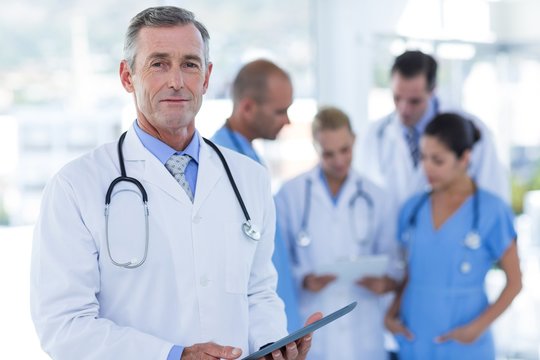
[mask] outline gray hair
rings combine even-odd
[[[180,26],[192,24],[198,29],[202,37],[204,45],[204,57],[205,65],[209,65],[209,41],[210,37],[208,31],[204,25],[195,19],[195,15],[190,11],[180,8],[172,6],[162,6],[158,7],[152,7],[142,11],[132,18],[126,33],[124,47],[124,57],[133,71],[135,63],[137,37],[140,30],[144,27],[165,27]]]

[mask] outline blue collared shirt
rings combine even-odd
[[[189,184],[193,194],[195,196],[198,171],[199,154],[200,144],[198,133],[196,129],[193,137],[187,147],[182,151],[177,151],[160,140],[143,131],[139,126],[137,121],[135,121],[134,128],[137,135],[144,146],[148,150],[164,165],[171,156],[175,154],[182,155],[188,155],[193,159],[188,164],[185,171],[185,175],[186,179]]]
[[[321,167],[319,165],[319,176],[328,194],[331,199],[334,206],[334,208],[337,204],[340,196],[344,187],[342,183],[342,185],[338,191],[335,196],[333,195],[326,177]]]
[[[211,140],[220,145],[228,148],[249,157],[253,160],[261,164],[263,163],[253,148],[250,142],[244,136],[237,132],[230,129],[225,126],[223,126],[212,136]]]
[[[425,129],[432,119],[437,115],[439,110],[438,101],[437,97],[433,95],[429,100],[426,110],[418,122],[414,126],[418,134],[422,135],[424,133]],[[409,131],[407,126],[406,126],[401,123],[402,128],[404,136],[406,137]]]

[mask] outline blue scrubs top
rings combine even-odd
[[[408,283],[402,298],[400,313],[401,320],[414,335],[414,340],[409,341],[399,334],[397,338],[400,348],[400,359],[433,359],[438,360],[449,359],[495,359],[493,339],[489,329],[473,343],[465,345],[454,341],[437,344],[433,339],[470,322],[484,312],[488,305],[488,301],[484,288],[485,276],[494,263],[500,259],[516,237],[511,209],[496,195],[480,189],[477,194],[471,196],[443,223],[439,229],[435,229],[432,222],[431,198],[426,199],[424,194],[414,196],[405,203],[399,216],[398,239],[407,250],[408,270]],[[480,246],[477,250],[465,245],[465,238],[473,226],[475,196],[478,196],[478,230],[481,240]],[[410,223],[411,215],[422,201],[417,213],[416,226],[411,229]]]
[[[279,227],[279,223],[277,223],[276,228],[274,253],[272,259],[278,275],[278,282],[276,292],[284,302],[287,319],[289,333],[299,329],[303,324],[300,317],[298,299],[292,274],[291,263],[288,250],[285,243],[281,237]],[[223,125],[214,135],[211,140],[220,145],[226,147],[249,157],[253,160],[262,164],[262,162],[248,140],[240,134],[224,126]]]

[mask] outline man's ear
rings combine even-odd
[[[119,73],[121,82],[126,91],[130,93],[134,92],[134,87],[132,81],[132,76],[131,69],[127,61],[126,60],[122,60],[120,64],[120,66]]]
[[[252,98],[248,97],[244,97],[240,102],[239,106],[240,110],[244,117],[251,120],[255,115],[256,113],[257,108],[257,104]]]

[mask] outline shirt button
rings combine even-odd
[[[196,215],[193,219],[193,223],[195,224],[199,224],[202,219],[202,217],[198,215]]]
[[[202,277],[201,275],[200,281],[200,285],[203,287],[205,287],[209,285],[210,281],[207,276],[208,275],[203,275]]]

